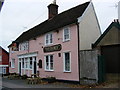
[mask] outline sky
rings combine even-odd
[[[47,19],[48,19],[48,10],[47,6],[54,1],[52,0],[5,0],[5,1],[2,8],[0,15],[0,46],[1,46],[8,51],[8,47],[6,47],[12,43],[12,41],[13,41],[18,37],[24,32],[35,26],[39,24]],[[99,23],[101,30],[102,34],[103,33],[113,20],[118,18],[118,9],[117,5],[120,0],[92,0],[95,10]],[[86,2],[90,0],[56,0],[58,7],[59,5],[58,12],[59,13],[60,13],[64,11],[69,9],[78,5]]]

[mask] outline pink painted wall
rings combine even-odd
[[[33,52],[38,52],[37,59],[38,60],[42,59],[42,68],[39,68],[40,75],[41,77],[52,76],[56,77],[58,79],[64,80],[68,80],[79,81],[78,63],[78,43],[77,30],[77,26],[75,25],[71,25],[69,26],[70,30],[70,41],[64,42],[63,41],[63,28],[59,29],[59,32],[58,33],[53,31],[53,45],[60,44],[62,45],[62,50],[60,51],[53,52],[49,53],[45,53],[43,52],[43,48],[41,47],[45,47],[45,43],[44,45],[45,39],[45,35],[39,36],[41,37],[36,38],[36,40],[30,40],[29,43],[29,50],[27,51],[19,51],[18,53],[18,51],[12,54],[10,54],[10,58],[15,58],[16,60],[16,65],[15,63],[16,68],[15,69],[11,69],[10,67],[10,72],[14,72],[14,71],[18,72],[18,59],[17,55]],[[71,52],[71,72],[64,72],[63,69],[63,53],[69,51]],[[44,62],[44,56],[46,55],[50,55],[48,54],[53,54],[54,56],[53,55],[54,63],[54,71],[45,71]],[[58,57],[58,53],[61,53],[61,57]],[[59,38],[61,39],[58,39]]]

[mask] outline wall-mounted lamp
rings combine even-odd
[[[58,38],[58,40],[62,40],[62,38]]]

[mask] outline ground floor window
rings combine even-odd
[[[71,60],[70,56],[71,58],[70,52],[66,52],[63,54],[64,66],[64,72],[70,72],[71,71],[70,60],[71,62],[70,58]]]
[[[0,74],[6,74],[6,67],[0,67]]]
[[[28,58],[25,58],[25,68],[28,69],[29,63],[29,62]]]
[[[21,62],[21,65],[22,69],[32,69],[33,67],[33,61],[35,60],[36,62],[36,57],[28,57],[24,58],[19,58],[19,62]]]
[[[53,69],[53,55],[46,55],[45,58],[45,70],[52,71]]]

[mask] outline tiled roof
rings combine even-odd
[[[22,33],[15,41],[18,42],[23,42],[39,36],[48,32],[55,30],[57,30],[57,29],[73,23],[77,22],[77,18],[81,16],[82,16],[82,15],[89,4],[91,2],[86,2],[86,3],[79,5],[70,9],[59,14],[55,16],[51,19],[49,19],[34,27],[27,31]]]

